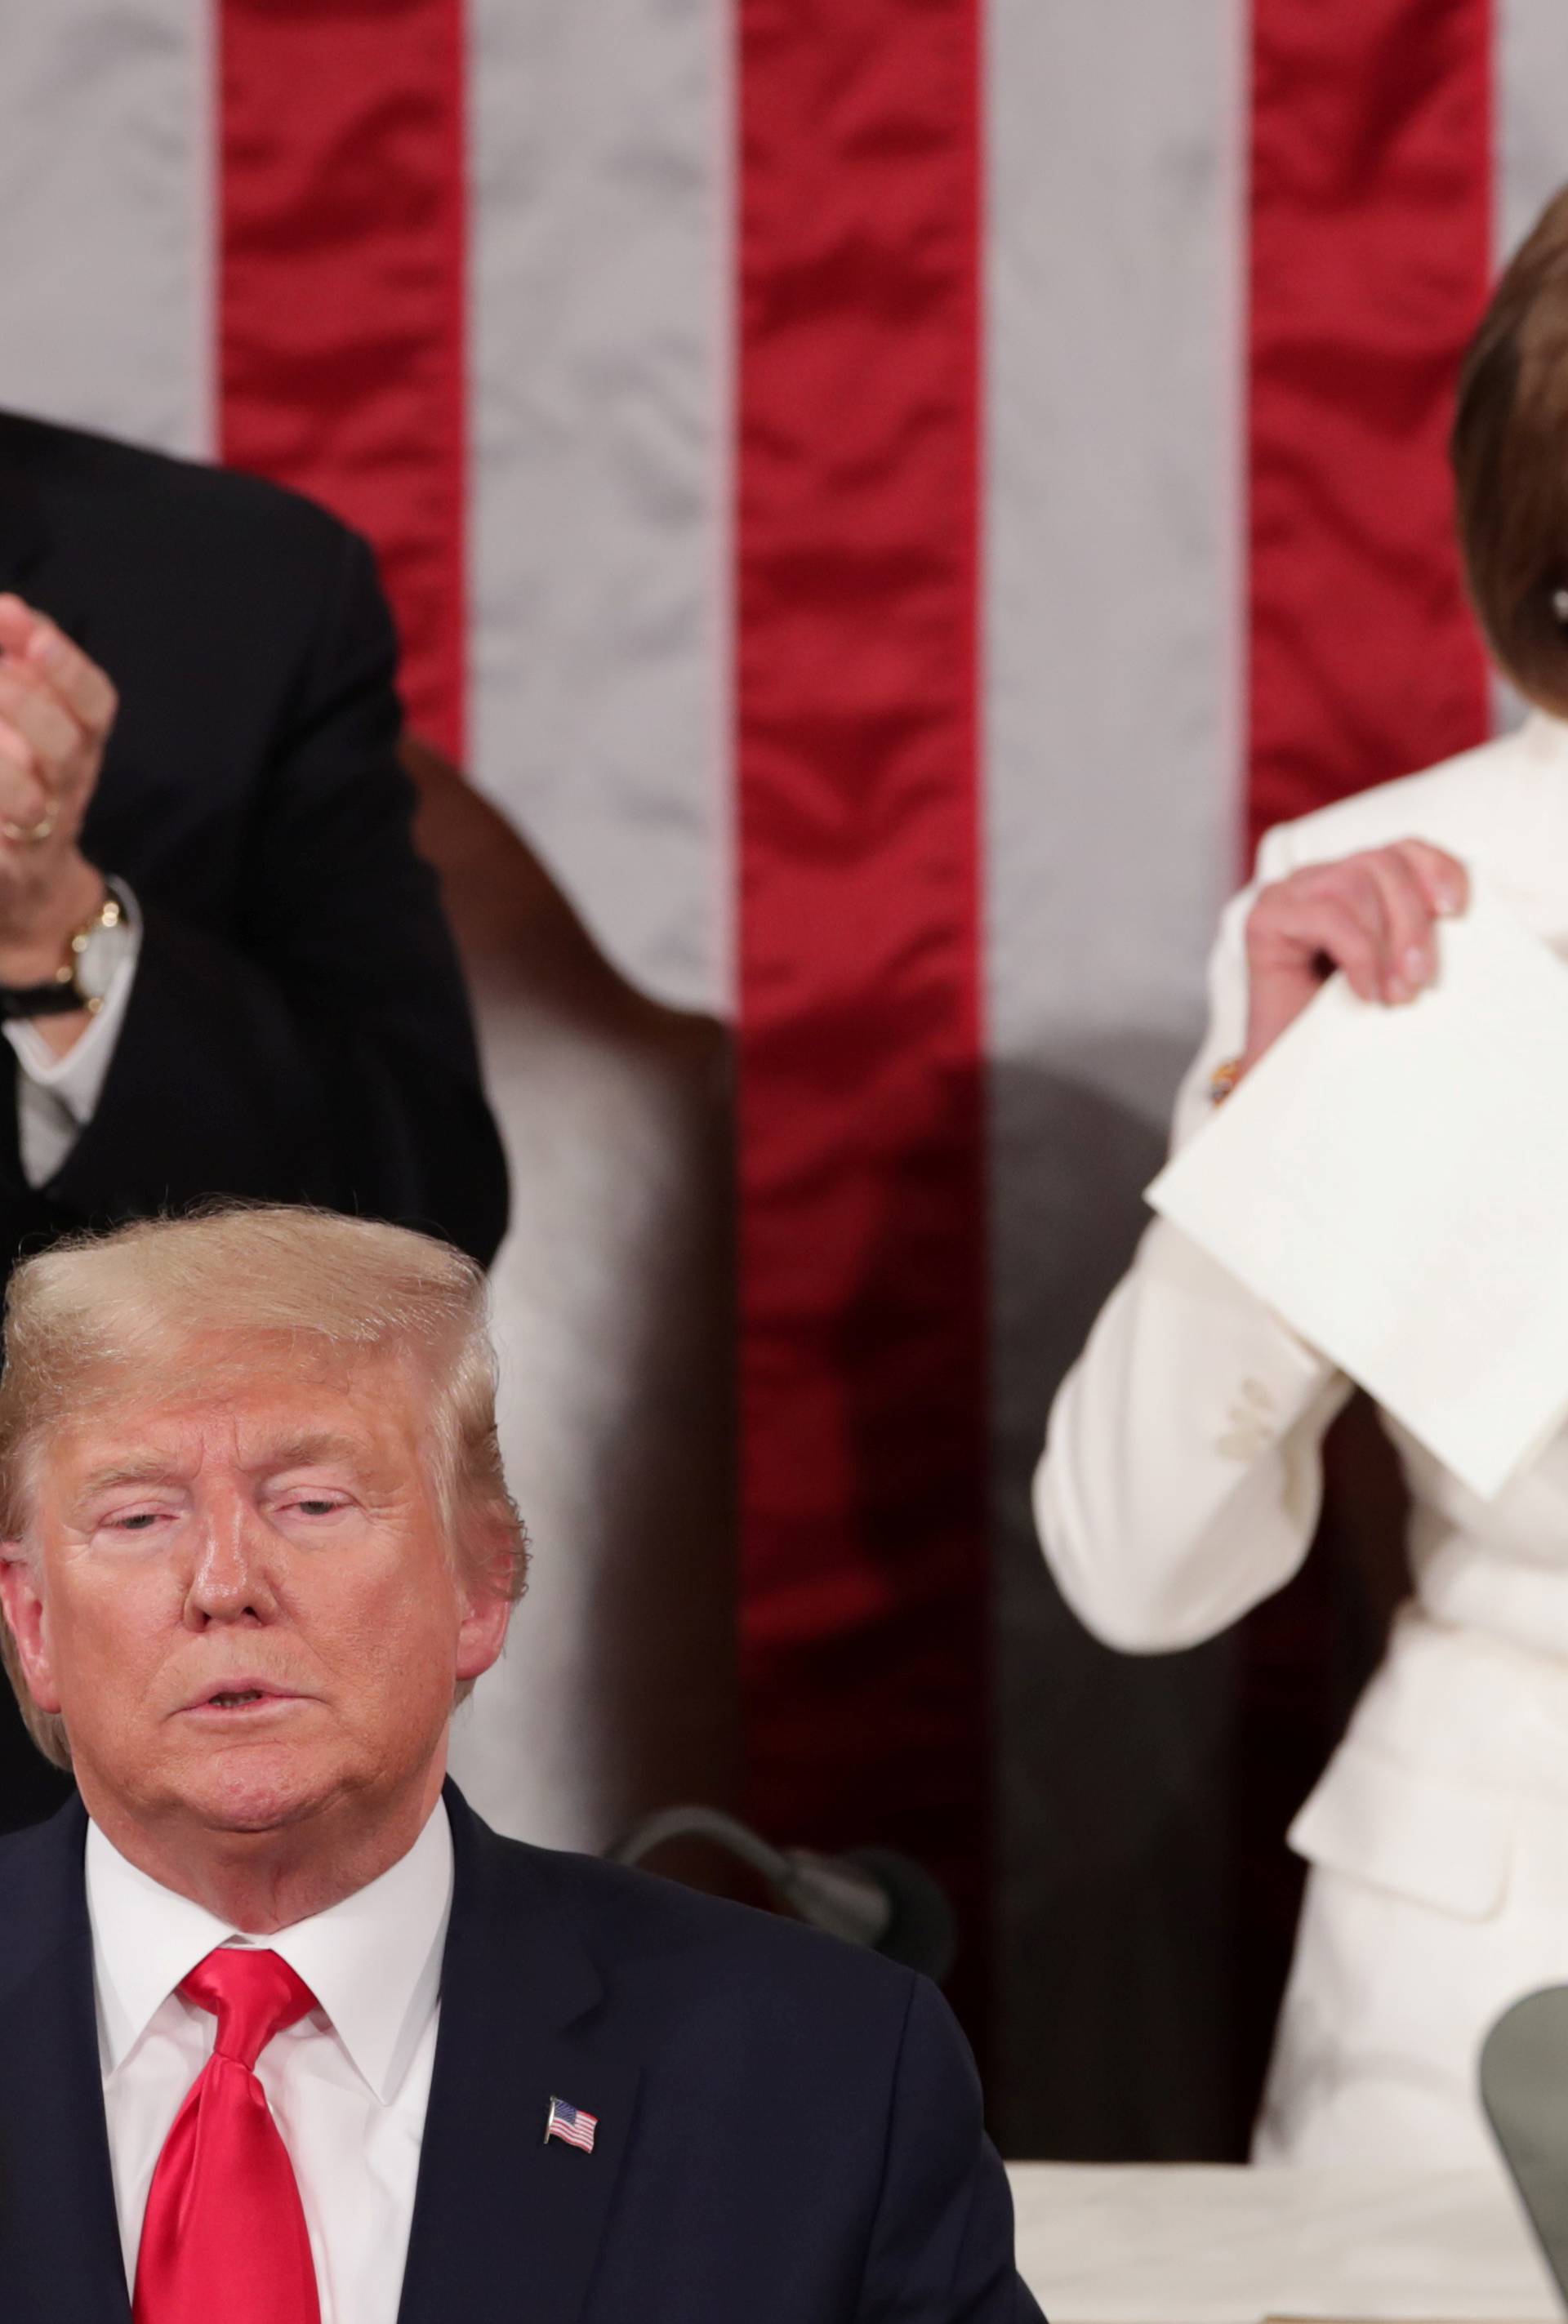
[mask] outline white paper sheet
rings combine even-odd
[[[1360,1001],[1337,975],[1148,1190],[1149,1202],[1360,1385],[1480,1497],[1492,1499],[1568,1419],[1568,967],[1482,893],[1462,919],[1441,927],[1439,980],[1415,1004],[1391,1009]]]

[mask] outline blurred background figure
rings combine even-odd
[[[1486,2163],[1492,2154],[1475,2074],[1482,2037],[1511,2003],[1561,1977],[1568,1940],[1561,1840],[1568,1783],[1568,1438],[1560,1437],[1492,1502],[1483,1501],[1386,1415],[1412,1499],[1407,1541],[1416,1589],[1349,1730],[1290,1835],[1313,1868],[1256,2148],[1259,2160],[1332,2164],[1401,2156],[1441,2166]],[[1228,908],[1211,966],[1211,1028],[1177,1103],[1175,1141],[1183,1142],[1279,1038],[1336,967],[1363,999],[1395,1008],[1415,1000],[1436,973],[1438,920],[1465,909],[1471,873],[1561,954],[1568,945],[1568,192],[1555,198],[1506,272],[1462,371],[1453,439],[1463,549],[1474,601],[1501,668],[1536,709],[1521,730],[1420,776],[1382,787],[1267,835],[1253,884]],[[1174,1226],[1157,1220],[1057,1398],[1036,1488],[1039,1528],[1054,1573],[1074,1608],[1106,1644],[1143,1652],[1187,1646],[1218,1633],[1299,1570],[1318,1520],[1323,1438],[1351,1384]]]
[[[504,1162],[482,1092],[466,998],[432,875],[411,845],[412,788],[399,764],[394,636],[366,547],[325,513],[275,488],[9,414],[0,414],[0,1006],[20,1069],[1,1235],[8,1256],[58,1231],[224,1192],[263,1198],[286,1194],[435,1229],[488,1262],[506,1224]]]
[[[77,0],[4,14],[0,404],[211,457],[306,491],[374,544],[400,632],[409,727],[442,761],[421,825],[468,967],[514,1183],[514,1226],[497,1259],[510,1466],[539,1538],[527,1649],[469,1721],[471,1794],[510,1829],[599,1844],[615,1834],[678,1706],[687,1771],[745,1764],[733,1804],[779,1846],[891,1846],[936,1872],[959,1909],[954,1997],[985,2047],[998,2133],[1011,2153],[1103,2157],[1243,2152],[1291,1941],[1300,1868],[1282,1845],[1404,1586],[1353,1406],[1331,1433],[1322,1554],[1240,1630],[1175,1656],[1129,1658],[1090,1639],[1046,1574],[1028,1507],[1042,1412],[1127,1259],[1178,1079],[1203,1026],[1203,961],[1250,835],[1487,739],[1499,713],[1458,570],[1444,447],[1458,367],[1498,263],[1567,171],[1568,17],[1555,0],[1171,1],[929,0],[790,11],[713,0]]]
[[[493,1255],[506,1223],[505,1163],[483,1093],[466,996],[432,874],[411,844],[412,788],[399,765],[394,637],[367,548],[331,517],[276,488],[10,414],[0,417],[0,993],[16,1093],[0,1111],[0,1265],[69,1230],[181,1207],[212,1194],[314,1201],[442,1232],[484,1262]],[[0,1821],[26,1822],[50,1802],[48,1776],[9,1720],[0,1754]]]

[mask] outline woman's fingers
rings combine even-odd
[[[1293,949],[1302,966],[1310,970],[1320,956],[1344,972],[1353,989],[1364,999],[1380,998],[1387,962],[1386,920],[1379,891],[1365,875],[1346,875],[1340,866],[1341,877],[1281,883],[1268,918],[1268,937]]]
[[[1469,872],[1462,862],[1428,843],[1407,839],[1388,852],[1400,855],[1420,880],[1429,898],[1434,913],[1440,918],[1459,916],[1469,907],[1471,887]]]
[[[1471,887],[1463,864],[1427,842],[1403,841],[1334,862],[1310,865],[1261,890],[1246,926],[1250,993],[1247,1058],[1250,1063],[1271,1044],[1307,1003],[1331,967],[1342,970],[1353,991],[1364,1000],[1395,1006],[1411,1001],[1430,983],[1437,966],[1435,921],[1465,909]]]
[[[1382,999],[1395,1005],[1412,1000],[1429,983],[1437,965],[1433,930],[1436,914],[1430,890],[1402,848],[1391,847],[1369,857],[1365,872],[1379,896],[1386,928]]]
[[[1463,908],[1469,895],[1464,868],[1441,851],[1419,843],[1399,844],[1301,871],[1263,890],[1254,908],[1251,934],[1266,943],[1313,946],[1348,973],[1359,990],[1369,973],[1365,945],[1346,928],[1345,915],[1350,915],[1375,954],[1373,996],[1396,1002],[1410,1000],[1430,981],[1436,964],[1434,922]]]
[[[1463,913],[1471,899],[1469,875],[1462,862],[1425,841],[1404,841],[1370,853],[1364,862],[1383,892],[1388,914],[1394,984],[1386,997],[1393,1001],[1409,1000],[1431,982],[1438,965],[1434,922]]]
[[[1376,886],[1369,881],[1347,884],[1342,891],[1330,893],[1321,899],[1315,917],[1321,940],[1321,950],[1342,971],[1354,991],[1365,1001],[1381,1000],[1388,982],[1389,960],[1386,924]]]

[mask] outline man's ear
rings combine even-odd
[[[56,1713],[62,1708],[54,1682],[44,1605],[32,1568],[19,1541],[0,1541],[0,1601],[31,1692],[39,1711]]]
[[[470,1596],[459,1629],[457,1675],[460,1682],[475,1679],[493,1665],[503,1649],[512,1609],[510,1600],[493,1593]]]
[[[512,1609],[512,1598],[503,1592],[478,1586],[466,1589],[457,1642],[457,1677],[461,1683],[475,1679],[493,1665],[503,1650]],[[513,1521],[476,1510],[470,1515],[468,1524],[484,1540],[488,1554],[474,1561],[480,1571],[509,1572],[517,1544]]]

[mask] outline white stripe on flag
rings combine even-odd
[[[682,1004],[729,1006],[728,501],[730,216],[728,17],[722,0],[470,1],[470,549],[472,770],[555,871],[605,952],[643,987]],[[509,1478],[540,1546],[525,1618],[454,1732],[453,1769],[500,1828],[544,1843],[601,1849],[646,1799],[626,1674],[648,1655],[646,1541],[621,1486],[664,1425],[646,1400],[646,1349],[681,1193],[683,1111],[636,1045],[581,1034],[546,1006],[490,1021],[489,1071],[507,1121],[514,1184],[513,1226],[493,1276],[503,1376],[500,1433]]]
[[[1031,2153],[1052,2126],[1029,2114],[1044,2085],[1099,2070],[1079,2058],[1042,2078],[1034,2065],[1068,2025],[1125,2025],[1126,2054],[1111,2068],[1144,2081],[1136,1990],[1157,1995],[1166,1981],[1140,1734],[1194,1734],[1207,1715],[1190,1673],[1099,1658],[1046,1588],[1026,1499],[1050,1389],[1130,1253],[1176,1081],[1201,1022],[1201,970],[1217,906],[1236,872],[1241,722],[1241,211],[1245,36],[1241,0],[1104,0],[1075,9],[993,0],[990,13],[988,811],[992,1142],[1001,2015],[1018,2071],[1004,2134]],[[1101,1922],[1139,1928],[1143,1968],[1117,1996],[1111,1972],[1070,1933]],[[1195,1787],[1182,1777],[1164,1805],[1170,1857],[1187,1849],[1194,1890],[1202,1886]],[[1085,1751],[1097,1757],[1093,1824],[1078,1773]],[[1200,2070],[1209,2029],[1194,2022],[1186,2062]]]
[[[1231,0],[1182,0],[1158,11],[1124,0],[1081,11],[1041,10],[1029,0],[998,0],[992,10],[989,694],[992,1029],[999,1055],[1038,1056],[1044,1044],[1075,1057],[1092,1082],[1158,1115],[1167,1094],[1159,1074],[1117,1047],[1130,1028],[1185,1042],[1193,1034],[1213,915],[1234,872],[1241,727],[1239,113],[1241,32]]]
[[[211,93],[208,9],[189,0],[78,0],[60,7],[19,2],[0,11],[0,85],[5,109],[0,147],[0,217],[5,219],[4,300],[0,314],[0,404],[107,430],[176,451],[207,452],[212,441]]]
[[[1499,162],[1497,230],[1499,258],[1510,252],[1529,228],[1547,198],[1568,180],[1568,10],[1560,0],[1496,0],[1496,98]]]
[[[474,0],[472,86],[473,599],[475,773],[552,863],[612,958],[659,995],[691,1005],[728,1005],[727,477],[730,235],[728,24],[722,0],[613,0],[586,12],[574,0]]]

